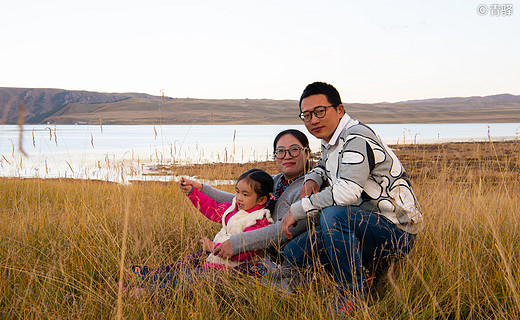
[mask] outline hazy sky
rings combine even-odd
[[[86,1],[62,0],[0,0],[0,87],[23,87],[56,88],[110,92],[139,92],[176,97],[207,98],[253,98],[298,99],[306,84],[315,81],[326,81],[336,86],[345,102],[374,102],[458,96],[489,95],[503,93],[520,94],[520,0],[491,1],[483,0],[338,1],[276,0],[249,1],[245,0],[146,0],[92,0]],[[493,4],[511,4],[514,12],[509,16],[492,16],[490,10]]]

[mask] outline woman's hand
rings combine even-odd
[[[203,250],[210,252],[212,252],[215,248],[215,243],[208,238],[206,237],[205,237],[201,239],[200,242],[202,246]]]
[[[320,187],[317,182],[316,182],[313,180],[307,180],[303,185],[300,194],[300,199],[301,199],[312,194],[319,192]]]
[[[230,240],[228,239],[221,243],[214,251],[214,255],[218,256],[224,259],[229,259],[233,257],[233,252]]]
[[[282,223],[282,232],[287,239],[292,239],[293,235],[292,234],[289,230],[289,227],[294,226],[295,226],[297,222],[294,218],[292,212],[288,211],[290,212],[283,218]]]
[[[191,192],[193,188],[197,189],[199,191],[203,190],[202,189],[202,184],[199,182],[187,179],[183,177],[182,177],[179,182],[180,188],[183,193],[187,195]]]

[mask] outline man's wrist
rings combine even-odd
[[[292,204],[290,208],[290,212],[292,213],[294,219],[297,221],[301,220],[306,218],[306,213],[302,205],[302,200],[307,198],[303,198],[303,199]]]

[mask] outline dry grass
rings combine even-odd
[[[193,284],[189,298],[177,291],[161,292],[136,300],[120,294],[115,279],[119,273],[122,255],[124,266],[135,264],[162,265],[197,250],[197,238],[214,235],[219,225],[204,220],[173,183],[135,183],[130,186],[81,180],[25,180],[0,178],[0,318],[134,318],[259,319],[332,318],[325,308],[326,301],[334,294],[329,277],[322,274],[315,278],[308,289],[293,296],[283,295],[252,279],[223,278],[218,281],[203,279]],[[397,151],[411,177],[425,215],[426,226],[410,256],[395,265],[388,283],[378,297],[374,296],[353,316],[357,318],[387,319],[391,318],[414,319],[418,318],[483,319],[495,318],[512,319],[520,317],[520,273],[516,267],[520,258],[519,194],[520,142],[506,143],[478,143],[425,146],[410,146]],[[235,180],[238,173],[257,165],[249,164],[244,167],[220,166],[194,166],[178,172]],[[265,163],[266,168],[273,173],[272,163]],[[132,284],[132,279],[125,274],[123,280]],[[223,186],[229,191],[233,186]]]

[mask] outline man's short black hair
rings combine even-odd
[[[322,82],[315,82],[308,85],[303,92],[300,99],[299,104],[300,110],[301,112],[301,104],[303,99],[309,96],[317,94],[324,94],[327,98],[328,101],[331,105],[336,106],[342,104],[339,92],[332,85]]]

